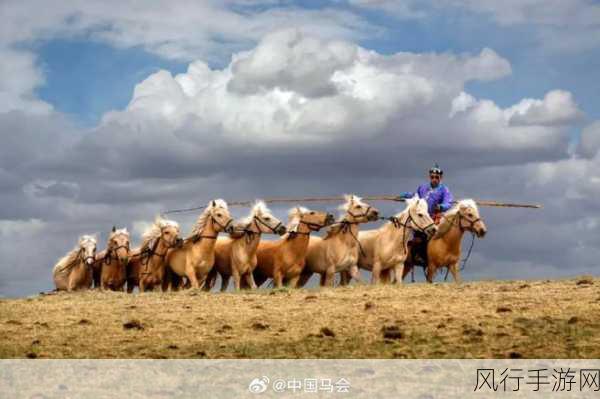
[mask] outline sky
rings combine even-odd
[[[130,229],[135,245],[159,211],[204,204],[217,197],[231,201],[267,197],[392,194],[413,190],[427,179],[427,170],[435,161],[445,169],[445,181],[456,197],[544,204],[542,210],[480,208],[490,233],[476,243],[463,277],[473,280],[551,278],[600,273],[600,2],[588,0],[425,0],[340,0],[318,1],[267,0],[185,1],[63,1],[49,9],[44,1],[6,1],[0,2],[0,204],[0,296],[26,296],[52,288],[51,269],[57,260],[76,245],[79,235],[97,234],[101,250],[113,225]],[[175,215],[186,235],[198,214]],[[403,209],[399,203],[376,203],[388,216]],[[315,208],[335,211],[336,204],[309,204]],[[280,218],[286,218],[286,207],[271,207]],[[249,209],[231,208],[235,217],[245,216]]]

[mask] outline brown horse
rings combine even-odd
[[[277,241],[261,241],[258,246],[257,255],[258,264],[254,272],[254,278],[258,287],[268,278],[272,278],[276,288],[282,287],[285,280],[290,287],[295,288],[305,265],[310,233],[334,223],[334,215],[324,212],[312,211],[302,207],[296,207],[291,210],[289,216],[290,222],[288,226],[287,233],[283,238]]]
[[[144,233],[141,247],[132,251],[127,267],[127,290],[130,294],[137,285],[141,293],[147,290],[152,290],[157,286],[162,285],[165,274],[165,259],[169,249],[181,245],[182,240],[179,236],[180,229],[177,222],[158,217],[150,228]]]
[[[470,231],[478,237],[483,238],[487,232],[485,224],[481,218],[476,204],[473,200],[467,199],[458,202],[455,206],[443,215],[437,231],[433,238],[428,242],[427,249],[428,264],[426,268],[426,275],[427,281],[431,283],[438,270],[443,267],[447,267],[453,277],[455,282],[460,282],[459,267],[459,263],[461,255],[461,245],[463,236],[466,231]],[[405,264],[405,268],[402,277],[403,278],[411,271],[414,266],[412,256],[409,256]]]
[[[84,235],[79,238],[78,246],[58,261],[53,269],[53,279],[57,290],[71,291],[87,289],[91,288],[92,284],[93,265],[95,261],[96,249],[96,238],[89,235]]]
[[[286,234],[286,229],[279,219],[274,216],[262,201],[255,204],[249,216],[235,225],[234,231],[228,238],[224,237],[218,239],[215,248],[215,265],[209,275],[207,284],[209,291],[214,285],[218,273],[221,278],[221,291],[225,291],[233,275],[235,289],[239,291],[242,277],[251,289],[257,289],[253,276],[253,272],[257,264],[257,258],[256,254],[262,233],[269,233],[281,235]]]
[[[215,261],[215,255],[214,250],[218,234],[222,231],[233,232],[233,220],[229,212],[227,204],[224,200],[218,199],[210,202],[204,211],[198,218],[193,228],[190,236],[186,239],[181,247],[170,250],[166,260],[171,279],[172,287],[177,289],[181,277],[186,277],[192,288],[203,288]],[[168,287],[169,281],[163,282],[163,291]]]
[[[321,278],[320,282],[321,286],[333,286],[335,273],[349,271],[352,277],[359,280],[359,273],[357,264],[361,248],[358,239],[359,224],[378,220],[379,211],[355,195],[347,195],[345,204],[340,207],[343,213],[340,220],[328,228],[327,235],[323,238],[311,236],[309,242],[308,250],[306,258],[306,265],[298,286],[304,286],[314,273],[320,274]]]
[[[107,242],[107,248],[96,256],[96,262],[101,270],[100,274],[101,286],[102,290],[123,291],[127,277],[126,266],[129,259],[130,249],[130,235],[127,229],[117,229],[114,226]]]

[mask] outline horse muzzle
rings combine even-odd
[[[93,265],[95,260],[94,257],[86,257],[85,259],[85,263],[89,266],[92,266]]]
[[[428,240],[429,239],[437,232],[438,228],[436,225],[432,225],[428,227],[424,231],[427,236]]]
[[[325,226],[333,224],[335,221],[335,216],[333,215],[334,214],[328,213],[325,220]]]
[[[368,214],[367,219],[369,221],[377,221],[379,218],[379,211],[375,210],[373,210]]]
[[[276,229],[275,233],[281,236],[287,233],[287,228],[285,226],[281,225]]]

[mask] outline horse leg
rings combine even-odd
[[[431,264],[430,264],[425,267],[426,274],[426,278],[427,282],[432,283],[433,283],[433,279],[437,270],[437,267]]]
[[[298,288],[298,282],[300,278],[300,275],[296,275],[296,276],[289,278],[287,282],[287,286],[291,288]]]
[[[326,272],[321,275],[325,277],[321,279],[322,286],[332,287],[334,286],[335,272],[335,266],[334,266],[327,268]]]
[[[345,286],[349,284],[352,277],[350,272],[346,271],[341,271],[340,274],[340,286]]]
[[[276,267],[273,274],[273,281],[275,288],[281,288],[283,285],[283,276],[284,278],[282,271],[278,268]]]
[[[381,268],[381,262],[378,260],[376,260],[373,265],[371,283],[373,284],[377,284],[380,282]]]
[[[257,286],[254,280],[253,272],[249,271],[245,274],[245,278],[246,284],[249,288],[253,290],[257,289]]]
[[[187,271],[186,273],[186,277],[187,277],[190,283],[191,287],[195,289],[200,288],[200,286],[196,273],[195,269],[191,268],[193,269]]]
[[[452,274],[455,283],[461,283],[461,279],[458,268],[458,262],[457,262],[450,266],[450,271]]]
[[[359,269],[357,265],[352,265],[349,270],[350,271],[344,272],[342,272],[342,276],[344,276],[344,273],[349,273],[350,277],[351,278],[356,280],[358,284],[363,284],[362,277],[361,277]]]
[[[230,279],[231,279],[232,275],[225,275],[221,274],[221,292],[225,292],[228,287]],[[233,272],[234,284],[236,291],[239,291],[241,286],[239,273],[237,273],[237,280],[236,277],[236,273],[232,271]]]
[[[400,262],[394,266],[394,275],[397,276],[403,276],[404,266],[404,262]],[[397,284],[401,284],[402,282],[402,278],[396,278],[394,283]]]

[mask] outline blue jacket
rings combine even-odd
[[[434,215],[436,205],[440,205],[440,210],[444,212],[451,208],[453,199],[453,197],[449,189],[445,185],[441,183],[435,188],[431,187],[430,183],[426,183],[419,186],[416,192],[420,198],[422,198],[426,200],[428,204],[428,211],[430,215]],[[406,192],[400,196],[404,198],[412,198],[416,193]]]

